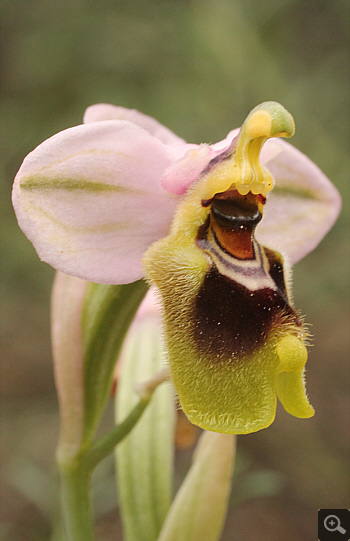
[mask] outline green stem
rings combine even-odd
[[[126,418],[126,419],[116,426],[105,436],[93,444],[87,451],[85,457],[85,464],[89,470],[93,469],[100,461],[111,453],[116,445],[129,434],[129,433],[138,421],[149,403],[151,396],[141,398],[134,408]]]
[[[93,470],[98,463],[109,454],[120,441],[127,436],[140,418],[150,401],[152,394],[151,391],[147,396],[143,396],[123,422],[118,425],[105,436],[72,458],[65,458],[61,456],[58,460],[58,465],[60,477],[62,510],[68,541],[95,541],[91,495],[91,479]]]
[[[92,472],[87,470],[76,458],[73,462],[60,462],[59,466],[61,490],[61,503],[67,537],[69,541],[95,541],[96,537],[94,531],[92,507],[90,492],[91,490],[91,480]]]

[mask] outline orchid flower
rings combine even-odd
[[[302,318],[292,304],[290,266],[314,249],[336,220],[340,207],[339,193],[316,165],[280,137],[290,137],[294,132],[294,119],[280,104],[266,101],[251,112],[240,129],[234,130],[221,142],[210,145],[188,144],[155,120],[136,111],[102,104],[87,108],[83,124],[58,133],[40,145],[26,157],[15,179],[13,201],[19,225],[34,245],[41,259],[57,269],[92,282],[115,284],[130,283],[145,276],[150,284],[155,286],[162,306],[167,357],[180,404],[190,421],[208,430],[230,433],[248,433],[270,426],[275,416],[277,396],[288,412],[298,417],[311,417],[313,412],[306,395],[304,380],[308,334]]]

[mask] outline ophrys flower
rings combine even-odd
[[[305,344],[307,336],[303,323],[290,301],[289,266],[313,249],[333,224],[340,206],[338,193],[323,173],[302,154],[286,142],[268,138],[293,135],[294,127],[292,118],[279,103],[267,102],[254,109],[242,126],[217,145],[189,145],[152,119],[134,111],[102,105],[87,109],[86,124],[60,133],[43,143],[26,158],[16,178],[13,199],[19,223],[43,259],[58,269],[91,281],[106,283],[128,283],[140,278],[146,270],[148,280],[157,286],[163,304],[166,342],[173,379],[183,408],[191,421],[206,429],[225,432],[246,433],[268,426],[274,419],[277,394],[287,410],[296,416],[307,417],[314,413],[305,395],[303,372],[307,356]]]

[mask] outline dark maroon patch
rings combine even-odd
[[[209,199],[204,200],[204,198],[201,202],[201,205],[205,208],[210,206],[212,202],[213,198]]]
[[[272,328],[275,321],[282,314],[294,323],[298,318],[297,314],[287,302],[282,292],[266,288],[255,291],[251,291],[222,274],[213,266],[208,272],[194,302],[193,321],[193,329],[194,339],[200,349],[209,353],[213,359],[225,357],[248,355],[263,344]]]

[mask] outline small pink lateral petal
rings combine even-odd
[[[172,145],[184,144],[185,141],[153,118],[134,109],[128,109],[120,106],[116,106],[109,104],[96,104],[87,108],[84,115],[84,123],[87,124],[99,121],[114,120],[126,120],[141,127],[165,144]]]
[[[206,145],[201,145],[187,151],[184,156],[169,167],[162,178],[161,184],[164,189],[168,192],[180,195],[184,194],[188,188],[190,184],[196,180],[200,174],[205,168],[209,162],[216,154],[212,148]]]
[[[161,183],[163,188],[167,191],[179,195],[184,194],[192,183],[197,180],[199,176],[204,170],[212,159],[231,147],[234,148],[239,130],[239,128],[231,131],[225,139],[212,145],[200,144],[202,145],[187,145],[188,150],[181,156],[180,152],[177,156],[177,161],[172,164],[166,171]],[[182,152],[185,147],[182,147]],[[175,149],[173,149],[175,154]]]
[[[177,198],[162,189],[160,182],[164,172],[174,160],[171,149],[137,125],[124,121],[105,121],[74,127],[59,133],[43,143],[26,157],[16,177],[13,190],[13,202],[19,225],[34,245],[41,259],[61,271],[93,282],[117,284],[131,282],[142,277],[141,259],[146,248],[158,239],[167,235],[177,203]]]
[[[275,178],[275,186],[268,196],[263,218],[257,229],[257,238],[263,244],[277,250],[286,255],[291,263],[296,263],[315,248],[332,227],[340,211],[341,205],[341,198],[335,187],[321,170],[306,156],[290,144],[282,140],[278,140],[278,144],[282,146],[282,150],[265,164]]]

